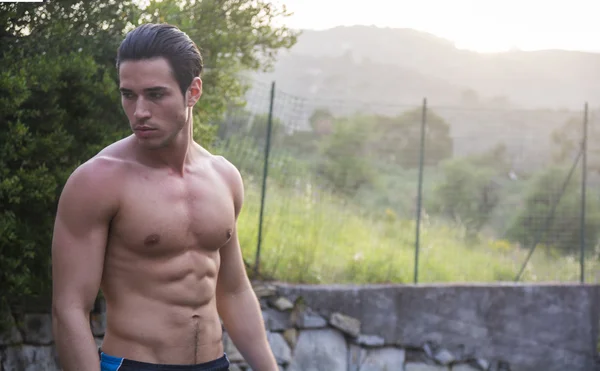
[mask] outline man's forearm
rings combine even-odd
[[[70,311],[59,311],[55,310],[53,313],[53,327],[54,337],[60,365],[63,371],[100,371],[100,365],[98,353],[98,349],[91,331],[88,315],[82,311],[68,310]]]
[[[260,371],[278,371],[279,369],[276,362],[267,339],[261,309],[253,290],[249,289],[235,295],[222,297],[220,301],[219,308],[220,314],[227,332],[236,347],[253,370]]]

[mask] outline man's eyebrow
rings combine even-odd
[[[168,88],[163,86],[156,86],[152,87],[144,89],[145,92],[160,92],[168,90]],[[132,90],[130,89],[121,87],[121,88],[118,89],[122,92],[132,92]]]
[[[145,92],[161,92],[167,90],[167,87],[159,86],[154,86],[156,87],[152,87],[144,89]]]

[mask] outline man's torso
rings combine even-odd
[[[216,309],[215,290],[220,261],[219,250],[231,237],[235,222],[234,206],[230,188],[218,170],[220,165],[213,156],[202,154],[186,170],[182,178],[163,168],[153,168],[139,163],[128,156],[127,150],[118,145],[108,149],[104,155],[114,157],[115,161],[121,161],[121,176],[114,180],[120,183],[120,207],[110,226],[101,287],[107,304],[107,325],[102,350],[109,354],[147,362],[169,364],[202,363],[221,357],[223,353],[221,342],[221,325]]]

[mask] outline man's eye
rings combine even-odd
[[[122,92],[122,97],[126,99],[130,99],[134,96],[132,95],[134,94],[126,92]]]
[[[161,93],[150,93],[149,95],[151,99],[159,99],[163,97],[163,94]]]

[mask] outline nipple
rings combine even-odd
[[[157,234],[151,234],[145,238],[144,243],[146,245],[153,245],[157,244],[160,240],[160,236]]]

